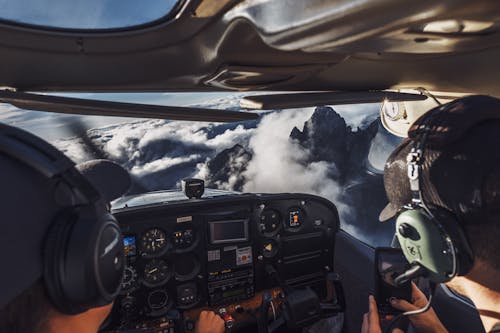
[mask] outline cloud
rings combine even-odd
[[[133,175],[141,177],[149,174],[167,169],[178,165],[195,161],[198,161],[203,157],[199,154],[195,154],[190,156],[184,157],[174,157],[176,158],[165,157],[140,165],[133,166],[130,171]]]
[[[311,108],[276,112],[265,115],[249,142],[249,147],[253,153],[253,157],[243,175],[247,180],[244,186],[244,192],[266,192],[270,193],[289,192],[299,192],[319,195],[336,202],[340,212],[348,215],[349,209],[339,199],[342,190],[338,183],[331,179],[330,175],[336,173],[336,166],[332,163],[321,161],[307,163],[309,152],[289,137],[291,129],[295,126],[299,128],[310,118],[314,110]]]
[[[342,116],[346,122],[346,124],[354,129],[358,127],[363,128],[368,125],[379,117],[380,107],[380,103],[371,103],[367,104],[343,105],[333,106],[334,110]]]
[[[50,140],[74,160],[80,162],[92,158],[89,149],[84,146],[81,139],[61,135],[62,131],[74,121],[84,121],[87,127],[95,127],[87,133],[108,156],[130,170],[148,190],[159,190],[177,187],[181,178],[194,176],[214,180],[210,183],[220,189],[232,190],[241,189],[246,192],[302,192],[322,196],[334,202],[337,206],[343,222],[343,228],[361,237],[366,234],[357,230],[357,225],[369,223],[364,216],[360,221],[348,222],[357,219],[358,212],[349,207],[356,207],[357,198],[345,201],[349,188],[359,186],[352,183],[340,185],[330,176],[337,173],[337,166],[333,163],[318,159],[311,162],[311,151],[289,138],[293,127],[301,129],[314,112],[314,108],[295,109],[262,113],[261,120],[229,124],[142,119],[121,119],[101,117],[85,117],[20,110],[7,105],[1,105],[0,120],[36,131]],[[181,100],[175,99],[170,95],[159,95],[149,101],[150,95],[130,97],[144,103],[185,105],[189,102],[193,106],[237,110],[242,93],[232,94],[211,94],[209,100],[203,99],[201,94],[194,96],[184,94]],[[334,108],[354,130],[365,127],[379,116],[379,104],[336,106]],[[393,147],[392,143],[377,135],[374,141],[368,159],[373,167],[378,168],[383,165],[385,153]],[[248,155],[235,154],[224,160],[225,166],[216,177],[211,177],[208,163],[222,151],[233,148],[238,143]],[[91,98],[105,98],[100,95]]]
[[[91,129],[87,133],[96,145],[100,147],[107,157],[119,163],[140,179],[144,186],[151,190],[169,189],[178,185],[180,179],[198,173],[203,166],[220,151],[230,148],[237,144],[247,146],[256,125],[256,121],[233,124],[171,121],[163,120],[137,120],[126,123]],[[77,163],[93,158],[89,150],[79,138],[73,137],[56,140],[53,143]],[[234,184],[233,177],[227,186],[220,184],[221,188],[231,188]]]
[[[182,176],[194,176],[206,179],[210,176],[207,164],[217,153],[240,144],[251,152],[253,156],[250,162],[237,157],[231,157],[227,162],[230,175],[223,181],[213,182],[220,189],[234,190],[244,179],[243,190],[247,192],[301,192],[320,195],[337,203],[341,214],[348,215],[350,210],[340,200],[342,189],[330,176],[337,173],[335,164],[324,161],[308,162],[309,151],[289,138],[290,133],[294,126],[301,128],[314,112],[314,108],[306,108],[271,112],[262,116],[261,121],[249,124],[223,124],[158,120],[141,120],[89,130],[89,134],[103,149],[110,157],[125,166],[135,175],[144,179],[151,189],[162,189],[162,186],[175,186]],[[342,107],[342,115],[352,127],[362,126],[378,115],[373,106],[363,107]],[[78,138],[57,140],[56,145],[77,162],[92,158]],[[219,98],[206,102],[205,106],[215,104],[227,106],[236,103],[237,95],[227,99]],[[153,179],[169,177],[174,179],[157,181]],[[242,175],[237,173],[245,169]],[[247,167],[242,166],[248,162]]]

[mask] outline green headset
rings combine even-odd
[[[422,166],[424,162],[426,145],[435,117],[445,108],[451,106],[447,104],[437,109],[430,111],[419,126],[419,132],[414,140],[414,144],[407,156],[407,175],[410,185],[412,197],[411,202],[404,206],[396,219],[396,235],[406,259],[412,264],[419,269],[419,274],[424,273],[432,282],[439,283],[451,280],[454,276],[466,274],[471,268],[473,263],[473,253],[462,228],[456,215],[447,209],[426,203],[423,197],[421,189],[421,180]]]

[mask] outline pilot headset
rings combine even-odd
[[[108,304],[118,295],[124,269],[123,244],[120,228],[112,215],[106,210],[104,201],[99,193],[75,167],[74,163],[61,152],[43,140],[25,131],[0,123],[0,152],[24,164],[50,180],[54,185],[54,195],[63,208],[51,223],[44,241],[43,270],[43,277],[48,296],[57,310],[65,314],[79,314],[91,308]]]
[[[493,98],[482,96],[473,96],[463,102],[459,100],[442,106],[430,111],[420,123],[413,138],[413,145],[407,156],[407,175],[411,192],[411,201],[403,207],[396,219],[396,235],[406,258],[411,263],[423,267],[428,278],[435,283],[441,283],[451,280],[454,276],[467,274],[470,270],[474,260],[473,252],[463,230],[461,220],[456,214],[445,208],[425,202],[422,192],[422,172],[426,157],[426,146],[431,134],[435,140],[437,135],[442,135],[450,137],[449,141],[463,137],[467,130],[485,120],[500,118],[497,100],[492,102]],[[445,130],[436,134],[436,128],[442,125],[450,115],[449,110],[464,108],[478,101],[480,102],[474,115],[463,128],[449,132]],[[478,172],[469,176],[473,178],[474,188],[480,188],[486,176]],[[435,125],[436,118],[440,118],[441,124]],[[459,117],[455,115],[457,121],[465,121]]]

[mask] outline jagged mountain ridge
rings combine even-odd
[[[310,155],[309,162],[324,161],[335,164],[338,174],[332,176],[332,178],[343,183],[364,169],[364,164],[370,147],[371,141],[377,133],[379,120],[377,119],[364,128],[357,128],[354,132],[351,127],[346,125],[344,118],[330,107],[317,107],[309,120],[305,123],[302,131],[295,127],[290,134],[290,138],[298,141],[301,146],[308,150]]]
[[[344,227],[363,225],[363,233],[358,233],[360,237],[382,238],[386,235],[377,231],[382,225],[376,222],[376,217],[386,203],[382,175],[367,173],[367,159],[372,141],[379,131],[379,121],[373,111],[347,119],[359,126],[353,129],[340,114],[330,107],[317,107],[308,119],[306,113],[287,110],[271,112],[256,121],[232,124],[187,123],[153,120],[132,122],[90,130],[87,135],[105,152],[105,157],[120,163],[134,175],[140,186],[134,188],[130,194],[178,187],[181,179],[194,176],[204,178],[208,187],[230,190],[261,192],[304,192],[322,195],[336,203],[341,214],[341,220]],[[76,137],[57,142],[59,148],[79,162],[84,157],[94,159]],[[288,125],[298,114],[302,115],[293,125]],[[279,133],[279,140],[275,141],[274,132]],[[278,183],[266,186],[278,178]],[[281,164],[272,160],[282,160]],[[259,176],[260,183],[254,180]]]
[[[308,152],[307,159],[302,162],[306,164],[319,161],[326,161],[334,166],[329,176],[342,184],[363,173],[371,142],[377,133],[379,121],[378,119],[372,122],[366,127],[353,130],[333,108],[324,106],[316,108],[310,119],[305,122],[302,131],[295,126],[288,137],[301,146],[301,148]],[[235,155],[244,156],[248,163],[253,155],[250,149],[237,144],[231,148],[221,152],[208,162],[210,172],[207,177],[209,185],[214,185],[227,183],[228,176],[226,172],[230,170],[224,162],[234,160]],[[236,190],[240,190],[245,181],[244,174],[247,166],[241,165],[240,167],[231,169],[235,172],[230,176],[238,178]]]
[[[350,231],[356,233],[362,239],[372,244],[390,244],[393,227],[389,224],[378,224],[376,218],[387,202],[382,175],[367,173],[367,160],[371,144],[379,129],[380,122],[378,118],[362,127],[358,127],[354,130],[346,124],[344,118],[330,107],[317,107],[311,117],[304,124],[302,130],[294,126],[289,136],[289,140],[298,145],[307,153],[307,157],[301,162],[307,164],[324,161],[330,164],[328,177],[334,180],[339,188],[340,192],[336,198],[327,198],[344,207],[341,212],[341,220],[343,228],[354,228],[363,232]],[[250,149],[238,144],[221,152],[208,162],[208,173],[206,177],[208,186],[227,189],[241,190],[247,180],[245,172],[253,156]],[[242,162],[236,167],[231,167],[239,157]]]
[[[242,191],[246,179],[245,178],[244,174],[247,169],[249,163],[252,158],[252,154],[241,145],[237,144],[231,148],[226,149],[207,162],[208,175],[205,180],[208,187],[214,187],[223,189],[227,189],[239,191]]]

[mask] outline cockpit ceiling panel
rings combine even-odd
[[[500,6],[492,1],[485,1],[449,0],[437,2],[430,0],[409,2],[399,1],[347,0],[328,2],[319,0],[282,2],[270,0],[266,1],[247,1],[228,12],[223,19],[230,21],[243,17],[254,25],[265,42],[272,47],[287,51],[298,50],[309,52],[339,51],[352,53],[359,52],[443,53],[453,51],[462,51],[478,48],[485,48],[487,45],[476,45],[479,37],[495,35],[500,29],[497,14]],[[487,7],[497,9],[488,12],[484,11]],[[498,37],[494,44],[498,45]]]
[[[189,91],[254,90],[287,91],[377,90],[422,87],[429,90],[500,95],[497,79],[500,75],[500,67],[496,65],[500,52],[500,2],[495,0],[459,0],[403,2],[399,0],[287,1],[226,1],[222,7],[212,8],[209,2],[192,0],[185,3],[174,20],[130,31],[86,32],[44,31],[23,27],[0,24],[0,86],[27,91]]]

